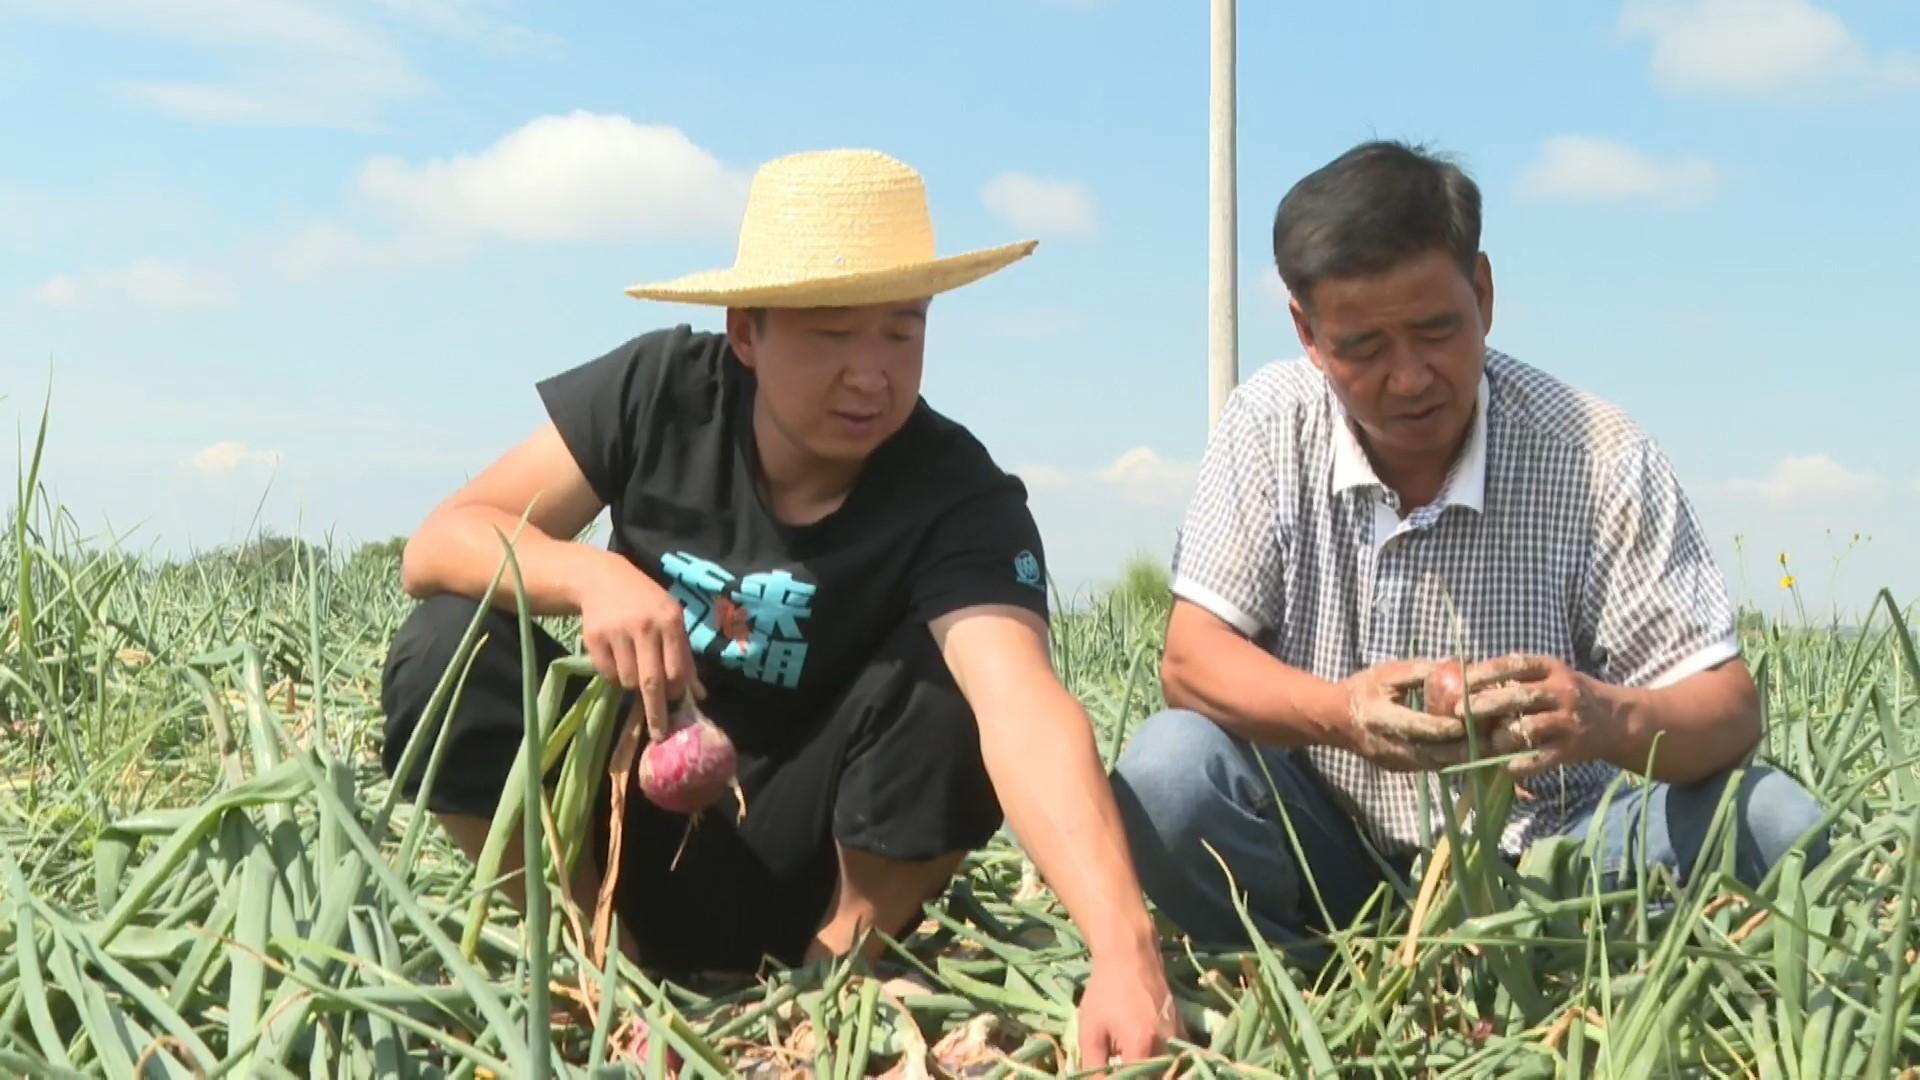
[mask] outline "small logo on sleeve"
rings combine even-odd
[[[1023,550],[1014,558],[1014,569],[1017,582],[1027,586],[1039,587],[1041,583],[1041,568],[1038,560],[1032,552]]]

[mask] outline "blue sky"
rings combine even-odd
[[[486,0],[0,0],[0,396],[27,438],[52,375],[48,483],[82,525],[173,553],[233,541],[253,524],[361,539],[408,532],[439,497],[542,420],[532,383],[658,325],[718,326],[714,312],[632,302],[623,285],[728,263],[745,183],[758,162],[795,150],[859,144],[893,152],[925,173],[943,249],[1039,238],[1036,257],[936,305],[925,393],[1029,478],[1056,572],[1070,589],[1102,580],[1136,551],[1164,558],[1206,431],[1208,27],[1204,7],[1145,0],[995,0],[967,5],[537,4]],[[1635,0],[1569,5],[1241,4],[1239,120],[1241,374],[1298,354],[1267,241],[1273,207],[1292,182],[1357,141],[1378,135],[1423,140],[1457,155],[1483,186],[1498,295],[1492,344],[1627,407],[1674,457],[1736,591],[1769,609],[1783,603],[1774,556],[1786,550],[1810,604],[1859,609],[1881,585],[1919,599],[1916,437],[1905,424],[1920,394],[1909,324],[1920,283],[1920,11],[1907,0]]]

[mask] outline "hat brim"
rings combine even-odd
[[[736,307],[843,307],[916,299],[956,289],[986,277],[1029,255],[1038,241],[1023,242],[874,271],[811,277],[803,280],[781,279],[737,268],[699,273],[662,283],[633,285],[623,292],[636,299]]]

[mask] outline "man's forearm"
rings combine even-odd
[[[1036,680],[1031,696],[1022,695],[1018,717],[982,724],[982,755],[1010,826],[1085,937],[1097,963],[1107,957],[1159,963],[1156,938],[1147,917],[1117,811],[1090,732],[1077,702],[1053,680]]]
[[[1270,746],[1344,745],[1342,722],[1347,713],[1346,697],[1339,686],[1288,665],[1244,637],[1197,612],[1176,613],[1162,670],[1163,693],[1170,706],[1202,713],[1226,731],[1250,742]]]
[[[403,589],[414,598],[445,592],[479,599],[501,569],[507,552],[501,536],[512,542],[531,616],[576,615],[581,582],[606,552],[575,542],[551,537],[529,522],[522,526],[520,517],[482,506],[466,506],[437,511],[408,543],[402,565]],[[494,596],[494,606],[514,611],[516,600],[512,567],[506,568]]]
[[[1761,734],[1758,695],[1747,669],[1740,663],[1729,663],[1658,690],[1624,688],[1595,682],[1608,703],[1616,734],[1607,761],[1625,770],[1646,774],[1650,754],[1654,755],[1652,780],[1685,783],[1705,779],[1739,763],[1753,750]]]

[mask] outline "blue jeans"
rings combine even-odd
[[[1195,712],[1171,711],[1154,716],[1134,735],[1113,771],[1114,789],[1142,886],[1163,914],[1202,945],[1243,947],[1248,940],[1220,864],[1224,861],[1261,937],[1277,945],[1304,944],[1324,925],[1321,902],[1337,928],[1348,924],[1390,872],[1405,877],[1412,858],[1377,856],[1301,753],[1281,748],[1253,748]],[[1594,852],[1604,876],[1619,877],[1637,865],[1658,865],[1682,880],[1701,850],[1728,777],[1726,773],[1696,784],[1619,785],[1597,823],[1593,807],[1567,821],[1561,833],[1584,841],[1600,826]],[[1822,807],[1789,775],[1757,764],[1747,769],[1729,811],[1737,816],[1735,874],[1750,886],[1759,884],[1775,863],[1824,817]],[[1292,840],[1274,805],[1276,789],[1313,874],[1310,886],[1297,865]],[[1825,835],[1808,844],[1810,862],[1825,855]],[[1644,856],[1629,858],[1641,835],[1643,803],[1646,812]]]

